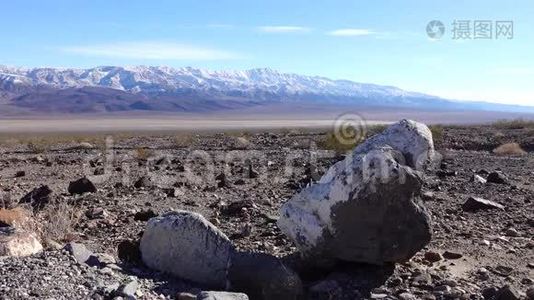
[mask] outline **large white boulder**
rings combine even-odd
[[[431,132],[425,125],[413,121],[403,120],[391,126],[382,133],[369,139],[354,149],[350,155],[330,168],[318,183],[303,190],[282,206],[278,226],[296,245],[304,256],[313,257],[318,261],[341,260],[379,264],[406,261],[429,242],[431,237],[430,216],[422,205],[419,199],[422,183],[421,174],[411,168],[423,168],[429,164],[434,154]]]
[[[143,262],[150,267],[186,279],[213,287],[222,288],[226,286],[228,268],[234,248],[229,239],[218,229],[199,214],[186,211],[173,211],[158,217],[150,219],[140,242],[140,249]]]

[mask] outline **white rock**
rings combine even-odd
[[[199,283],[214,287],[222,288],[226,286],[227,274],[230,259],[234,249],[229,239],[218,229],[199,214],[185,211],[175,211],[150,219],[141,241],[140,246],[143,262],[150,267],[165,272]]]
[[[248,300],[249,298],[246,294],[240,293],[223,292],[219,291],[202,291],[197,297],[198,300]]]
[[[282,231],[292,239],[304,256],[362,262],[377,264],[406,261],[429,242],[431,235],[429,215],[418,199],[422,182],[420,174],[409,167],[423,168],[428,166],[434,156],[433,144],[430,130],[425,125],[413,121],[403,120],[391,126],[381,134],[371,138],[353,150],[352,154],[328,170],[318,183],[303,190],[282,206],[278,225]]]
[[[34,234],[26,231],[22,231],[16,230],[12,228],[6,228],[0,231],[0,256],[6,256],[19,257],[28,256],[39,252],[43,250],[43,247]]]

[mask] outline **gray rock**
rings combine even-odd
[[[199,300],[247,300],[249,299],[247,295],[242,293],[220,292],[222,291],[203,291],[198,295],[196,299]]]
[[[89,261],[93,258],[96,258],[93,253],[85,247],[85,245],[79,243],[71,242],[67,244],[66,244],[64,248],[67,251],[73,256],[78,263],[85,263]]]
[[[353,154],[331,167],[318,183],[303,190],[282,206],[278,226],[296,245],[304,256],[313,257],[323,260],[333,259],[378,264],[406,261],[429,242],[431,237],[430,216],[419,199],[422,183],[421,174],[411,168],[424,168],[430,164],[434,155],[433,144],[430,131],[425,125],[411,121],[404,120],[391,126],[381,134],[371,138],[353,150]]]
[[[150,219],[141,240],[140,249],[143,262],[150,267],[165,272],[199,283],[214,287],[222,288],[226,287],[226,277],[231,255],[234,251],[233,246],[228,238],[218,229],[199,214],[185,211],[174,211],[158,217]]]
[[[139,286],[139,282],[138,284],[137,280],[131,280],[131,281],[121,286],[120,287],[118,290],[121,295],[132,298],[135,298],[135,295],[137,290]]]
[[[231,289],[245,293],[253,299],[276,300],[286,300],[297,299],[302,293],[302,284],[298,275],[276,257],[262,253],[254,253],[240,252],[232,255],[228,276]]]
[[[469,197],[466,202],[462,205],[462,209],[465,211],[470,212],[474,212],[479,210],[494,209],[499,209],[503,210],[504,206],[493,201],[477,197]]]

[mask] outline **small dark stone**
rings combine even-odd
[[[236,201],[231,203],[222,210],[223,214],[233,216],[241,214],[243,208],[249,209],[254,207],[254,202],[251,200],[245,200],[241,201]]]
[[[21,171],[23,170],[19,171],[16,172],[14,177],[18,178],[19,177],[24,177],[26,175],[25,171]]]
[[[487,182],[492,183],[500,184],[504,184],[507,183],[507,179],[503,173],[499,172],[493,172],[489,174],[487,178]]]
[[[496,287],[489,287],[482,290],[482,295],[484,299],[494,299],[495,295],[497,294],[498,290]]]
[[[96,168],[94,172],[95,177],[96,176],[103,175],[105,174],[105,172],[104,168]]]
[[[134,186],[136,189],[145,188],[152,186],[152,182],[148,177],[144,176],[140,178],[134,183]]]
[[[237,179],[234,183],[236,185],[244,185],[245,183],[246,182],[242,179],[241,178]]]
[[[257,178],[259,175],[259,173],[253,169],[253,168],[252,164],[250,164],[248,169],[249,169],[248,171],[249,175],[248,177],[252,179]]]
[[[138,221],[142,221],[145,222],[152,218],[159,216],[151,209],[147,209],[149,210],[140,211],[134,214],[134,220]]]
[[[502,276],[508,276],[512,273],[514,269],[513,268],[501,265],[499,265],[494,268],[491,270],[495,273]]]
[[[484,169],[481,169],[476,172],[476,173],[480,175],[488,175],[489,173],[490,172]]]
[[[118,245],[118,246],[117,250],[119,259],[123,261],[124,262],[132,263],[133,264],[137,264],[141,262],[141,253],[139,247],[139,241],[126,240],[122,240]]]
[[[446,251],[443,253],[443,257],[446,259],[458,259],[464,256],[462,254],[448,251]]]
[[[437,176],[441,178],[450,177],[452,177],[457,175],[457,173],[456,171],[442,170],[438,170],[436,173]]]
[[[493,201],[487,200],[482,198],[474,197],[469,197],[462,207],[463,210],[469,212],[474,212],[479,210],[494,209],[499,209],[503,210],[504,206]]]
[[[105,217],[107,213],[106,212],[103,208],[99,207],[90,209],[84,214],[90,219],[96,219],[103,218]]]
[[[166,157],[162,157],[157,160],[156,159],[155,165],[159,166],[162,165],[167,165],[171,163],[168,157],[164,156]]]
[[[72,195],[76,194],[93,193],[97,191],[97,190],[93,183],[88,179],[84,177],[79,179],[75,181],[70,182],[68,189],[68,192]]]
[[[28,203],[35,209],[41,209],[47,204],[50,202],[50,195],[52,194],[52,190],[47,186],[43,185],[37,188],[36,188],[29,193],[24,196],[19,202],[20,203]]]
[[[498,291],[494,297],[495,300],[519,300],[520,298],[520,296],[518,292],[514,289],[507,285],[506,285]]]
[[[433,263],[442,260],[442,257],[438,252],[428,251],[424,254],[425,261],[426,260]]]
[[[221,188],[227,186],[227,182],[226,177],[224,173],[221,173],[215,177],[215,179],[217,182],[217,187]]]

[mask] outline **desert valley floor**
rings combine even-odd
[[[189,133],[115,134],[107,139],[104,134],[45,136],[2,133],[0,148],[0,195],[6,207],[16,207],[20,199],[33,190],[46,185],[51,192],[44,207],[35,208],[18,205],[19,211],[31,214],[31,225],[39,235],[45,250],[27,257],[0,257],[0,299],[111,299],[128,295],[140,299],[188,299],[206,287],[148,269],[136,258],[135,244],[145,228],[147,219],[173,209],[182,209],[200,213],[225,233],[239,249],[268,253],[279,257],[300,274],[307,299],[524,299],[534,291],[534,128],[529,122],[524,126],[493,125],[481,126],[447,126],[433,129],[436,148],[442,155],[441,164],[425,173],[422,198],[432,217],[433,235],[430,243],[407,263],[383,266],[344,264],[326,270],[306,267],[298,260],[295,246],[281,233],[276,224],[280,206],[301,189],[316,180],[332,165],[343,158],[343,153],[329,144],[326,130],[273,130],[267,131],[187,134]],[[83,243],[99,260],[98,267],[78,262],[63,246],[70,242]],[[463,205],[469,197],[480,197],[503,205],[504,209],[465,211]],[[68,192],[69,182],[88,176],[96,187],[96,192],[74,195]],[[493,153],[494,148],[509,142],[517,142],[526,153]],[[487,179],[488,174],[498,171],[506,178],[502,183],[480,182],[472,178]],[[249,162],[241,160],[248,152],[257,154]],[[227,167],[230,175],[222,179],[220,173]],[[9,221],[0,213],[0,223]]]

